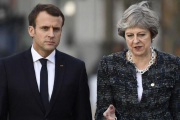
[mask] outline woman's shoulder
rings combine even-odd
[[[127,49],[123,49],[125,50],[119,52],[108,54],[110,55],[104,55],[102,59],[105,60],[109,61],[114,60],[120,59],[125,60],[126,59],[126,55]]]
[[[160,51],[159,50],[155,50],[157,54],[159,59],[165,62],[167,62],[178,63],[176,62],[180,61],[180,58],[179,57],[169,53]],[[180,62],[179,62],[179,63],[180,63]]]

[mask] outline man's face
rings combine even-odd
[[[49,14],[45,11],[41,11],[37,16],[35,23],[36,23],[36,27],[34,28],[33,26],[29,26],[29,33],[30,35],[33,39],[33,46],[34,48],[41,56],[46,57],[57,47],[60,41],[61,34],[62,30],[62,25],[63,21],[61,17],[59,16],[60,17],[53,16]]]

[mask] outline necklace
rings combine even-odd
[[[150,66],[154,63],[155,57],[155,52],[153,47],[149,47],[151,48],[151,58],[148,65],[145,69],[141,70],[139,69],[135,66],[137,74],[138,73],[143,74],[147,71],[149,70]],[[130,50],[128,50],[128,61],[134,64],[133,60],[132,59],[132,54]]]

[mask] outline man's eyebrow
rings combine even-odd
[[[42,25],[44,26],[40,26],[40,28],[45,27],[50,27],[46,25]]]
[[[52,27],[55,28],[62,28],[60,27]]]

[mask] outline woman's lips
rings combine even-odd
[[[139,50],[143,47],[139,46],[133,47],[137,50]]]

